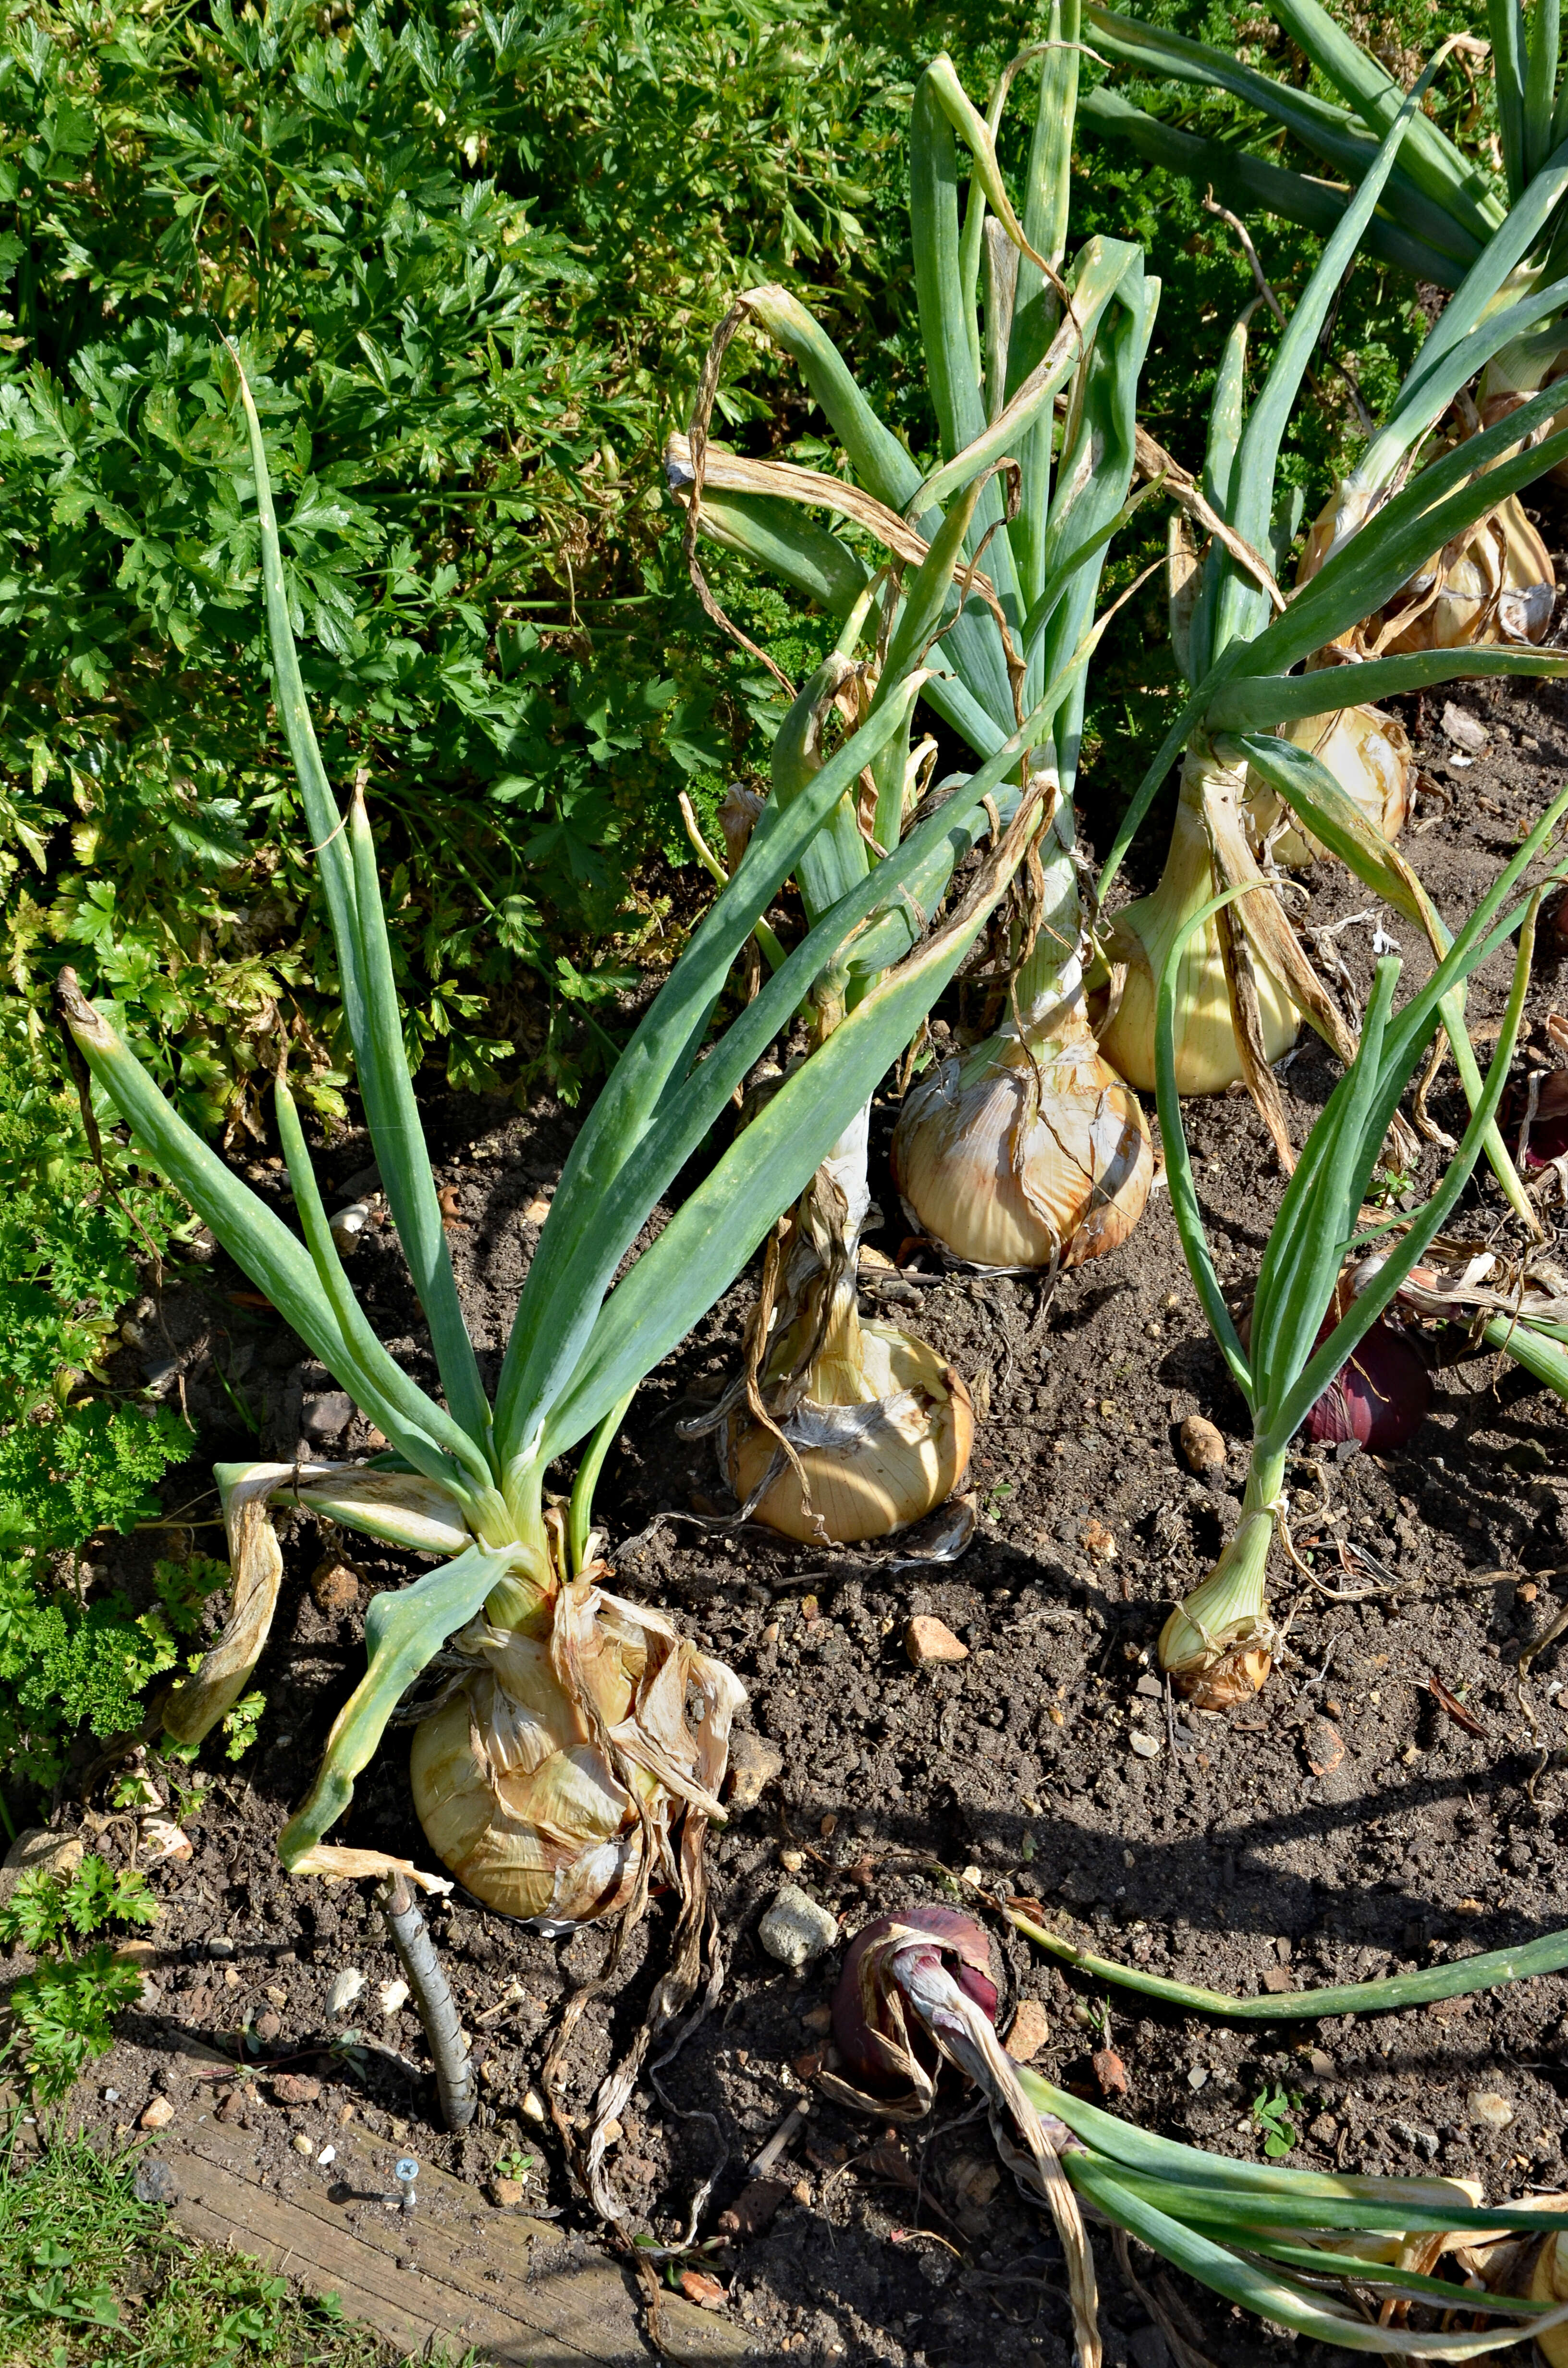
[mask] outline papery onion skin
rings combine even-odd
[[[1557,2305],[1568,2300],[1568,2237],[1549,2233],[1541,2240],[1535,2260],[1528,2293],[1530,2299]],[[1558,2326],[1537,2334],[1537,2343],[1550,2368],[1568,2368],[1568,2326]],[[1548,2203],[1557,2199],[1538,2199]]]
[[[1541,643],[1550,626],[1555,593],[1555,573],[1544,542],[1517,497],[1511,495],[1468,531],[1458,550],[1436,552],[1375,616],[1367,619],[1341,637],[1341,646],[1359,656],[1393,656],[1435,649]],[[1313,522],[1297,574],[1298,588],[1312,579],[1327,557],[1343,525],[1338,491]]]
[[[1506,1107],[1505,1126],[1516,1133],[1524,1145],[1521,1164],[1530,1172],[1548,1167],[1568,1152],[1568,1071],[1551,1071],[1540,1082],[1528,1137],[1524,1136],[1524,1121],[1528,1100],[1524,1091],[1511,1087]]]
[[[810,1378],[821,1396],[810,1395],[780,1425],[794,1440],[812,1495],[809,1514],[793,1468],[786,1463],[754,1508],[754,1518],[802,1543],[855,1542],[885,1536],[925,1517],[961,1486],[972,1450],[975,1422],[968,1391],[959,1374],[926,1342],[895,1327],[867,1321],[858,1322],[858,1351],[852,1361],[823,1360]],[[720,1443],[725,1477],[739,1501],[745,1504],[760,1484],[778,1448],[773,1435],[743,1407],[730,1419]]]
[[[1085,1024],[1079,1022],[1067,1040],[1028,1046],[1015,1036],[996,1038],[969,1055],[945,1060],[906,1096],[892,1142],[892,1170],[901,1195],[921,1227],[953,1255],[977,1266],[1073,1268],[1119,1247],[1142,1213],[1154,1170],[1152,1142],[1138,1098],[1100,1054]]]
[[[1213,864],[1203,815],[1207,798],[1233,796],[1241,787],[1240,778],[1189,751],[1183,768],[1182,787],[1166,863],[1156,890],[1116,914],[1103,948],[1108,964],[1126,966],[1120,998],[1098,1030],[1100,1052],[1122,1078],[1141,1091],[1154,1089],[1157,983],[1176,938],[1214,894]],[[1174,1043],[1177,1092],[1183,1096],[1222,1092],[1243,1077],[1218,929],[1213,916],[1187,935],[1176,969]],[[1254,968],[1266,1059],[1273,1064],[1296,1041],[1301,1016],[1281,985],[1260,961]]]
[[[887,2085],[886,2068],[869,2034],[881,2021],[879,2000],[892,1974],[876,1960],[895,1934],[925,1933],[958,1985],[994,2024],[1000,1995],[990,1975],[991,1952],[987,1937],[976,1921],[956,1909],[921,1905],[893,1916],[883,1916],[863,1929],[849,1949],[832,2001],[833,2038],[847,2067],[869,2085]],[[908,2037],[926,2060],[935,2063],[936,2053],[916,2021],[908,2017]]]
[[[587,1574],[562,1585],[525,1628],[499,1629],[482,1614],[454,1639],[449,1649],[468,1668],[449,1696],[415,1729],[409,1770],[416,1811],[434,1849],[468,1891],[501,1914],[561,1929],[608,1917],[626,1903],[638,1881],[648,1836],[670,1873],[669,1835],[687,1797],[722,1818],[713,1790],[722,1777],[731,1719],[745,1694],[733,1673],[678,1636],[663,1614],[603,1595]],[[639,1761],[647,1757],[691,1790],[682,1795]]]
[[[1304,1429],[1312,1443],[1337,1444],[1354,1441],[1371,1452],[1389,1453],[1408,1446],[1431,1407],[1430,1372],[1415,1348],[1379,1317],[1308,1414]]]
[[[1361,704],[1292,722],[1279,735],[1316,757],[1382,837],[1394,842],[1408,822],[1414,801],[1415,768],[1409,739],[1398,719],[1371,705]],[[1288,813],[1277,792],[1249,769],[1244,809],[1250,836],[1260,851],[1266,843],[1274,860],[1283,866],[1301,866],[1322,859],[1326,851],[1320,841],[1298,822],[1288,818],[1285,828],[1277,827]]]

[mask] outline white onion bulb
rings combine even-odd
[[[1158,980],[1178,933],[1213,893],[1213,865],[1202,812],[1207,793],[1233,794],[1234,778],[1188,755],[1165,869],[1155,892],[1118,912],[1104,944],[1107,960],[1126,966],[1119,1002],[1099,1030],[1100,1051],[1118,1073],[1134,1087],[1153,1091],[1155,1078],[1155,1023]],[[1176,979],[1175,1049],[1177,1089],[1183,1095],[1221,1092],[1244,1076],[1231,1010],[1218,928],[1212,917],[1187,937]],[[1280,984],[1260,961],[1254,965],[1266,1059],[1272,1064],[1290,1049],[1300,1028],[1300,1012]]]
[[[1138,1099],[1100,1053],[1086,1022],[1076,1009],[1049,1036],[1004,1032],[963,1055],[946,1059],[905,1097],[892,1144],[893,1175],[904,1201],[922,1229],[955,1256],[976,1265],[996,1267],[1075,1266],[1116,1248],[1135,1226],[1146,1201],[1153,1168],[1152,1143]]]
[[[468,1892],[505,1915],[562,1928],[610,1916],[630,1898],[642,1867],[644,1815],[661,1857],[668,1860],[670,1823],[685,1800],[718,1813],[712,1795],[723,1772],[730,1719],[744,1694],[731,1672],[697,1651],[655,1612],[606,1595],[586,1576],[562,1587],[525,1628],[497,1629],[482,1614],[452,1644],[470,1669],[448,1698],[415,1729],[409,1770],[417,1814],[433,1848]],[[704,1713],[694,1731],[687,1719],[688,1694],[700,1699]]]
[[[972,1450],[974,1415],[961,1377],[927,1343],[898,1328],[859,1319],[851,1298],[824,1349],[806,1372],[803,1394],[778,1423],[796,1451],[810,1490],[809,1512],[794,1468],[785,1460],[756,1506],[753,1517],[788,1536],[806,1542],[848,1543],[884,1536],[925,1517],[961,1486]],[[741,1503],[750,1501],[778,1451],[776,1438],[742,1406],[731,1417],[722,1436],[721,1456],[728,1483]],[[791,1367],[788,1340],[770,1364],[775,1380]]]
[[[1279,735],[1318,757],[1375,829],[1392,844],[1407,823],[1414,800],[1415,765],[1408,737],[1397,718],[1364,703],[1293,722]],[[1249,769],[1244,811],[1253,844],[1261,851],[1266,842],[1275,860],[1285,866],[1303,865],[1320,860],[1326,852],[1317,837],[1291,818],[1276,791]]]

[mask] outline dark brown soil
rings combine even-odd
[[[1275,1607],[1289,1634],[1265,1695],[1232,1717],[1188,1716],[1172,1747],[1149,1678],[1165,1611],[1208,1566],[1236,1517],[1244,1467],[1244,1414],[1204,1329],[1161,1191],[1123,1251],[1059,1283],[961,1276],[896,1281],[880,1295],[990,1393],[974,1463],[979,1531],[950,1571],[901,1567],[893,1553],[824,1555],[705,1521],[723,1502],[708,1445],[680,1434],[732,1366],[751,1276],[644,1386],[606,1469],[599,1501],[621,1588],[668,1608],[744,1678],[752,1727],[782,1748],[784,1775],[711,1850],[731,1970],[717,2010],[633,2101],[614,2160],[632,2224],[674,2236],[698,2183],[722,2161],[704,2235],[744,2187],[746,2164],[809,2085],[838,1957],[791,1978],[758,1950],[756,1923],[789,1870],[854,1930],[877,1912],[943,1891],[931,1861],[1040,1897],[1054,1924],[1111,1955],[1241,1994],[1364,1975],[1533,1938],[1565,1920],[1557,1855],[1568,1759],[1552,1647],[1533,1671],[1534,1723],[1520,1702],[1515,1663],[1568,1596],[1568,1424],[1560,1403],[1497,1357],[1465,1357],[1437,1375],[1433,1413],[1405,1454],[1298,1462],[1290,1478],[1297,1534],[1355,1541],[1392,1573],[1392,1592],[1337,1601],[1277,1566]],[[288,1588],[258,1680],[268,1697],[258,1744],[234,1770],[215,1764],[187,1866],[156,1872],[166,1961],[74,2105],[86,2126],[122,2137],[161,2090],[181,2122],[224,2106],[274,2134],[278,2182],[328,2178],[312,2159],[347,2114],[482,2182],[502,2155],[528,2156],[529,2197],[585,2228],[552,2139],[522,2110],[562,2000],[606,1955],[602,1932],[549,1942],[457,1897],[434,1923],[483,2063],[481,2126],[460,2141],[440,2134],[415,2019],[380,2012],[375,1987],[397,1971],[365,1887],[286,1881],[272,1844],[361,1665],[362,1607],[324,1615],[307,1588],[324,1540],[304,1520],[288,1537]],[[1235,2154],[1260,2153],[1254,2101],[1283,2088],[1300,2165],[1473,2174],[1494,2197],[1568,2182],[1562,1982],[1390,2018],[1237,2030],[1070,1983],[1013,1933],[994,1930],[1007,1997],[1040,1999],[1051,2021],[1040,2068],[1094,2095],[1095,2000],[1131,2083],[1121,2108],[1153,2128]],[[902,2146],[822,2101],[780,2162],[777,2216],[711,2258],[766,2357],[997,2368],[1068,2359],[1059,2251],[1042,2217],[997,2180],[986,2131],[956,2085]],[[1491,754],[1463,768],[1440,726],[1447,691],[1407,716],[1431,783],[1406,845],[1447,916],[1456,922],[1560,781],[1568,755],[1568,693],[1476,687],[1452,695],[1492,730]],[[569,1113],[467,1102],[433,1113],[477,1338],[495,1354],[572,1128]],[[171,1292],[165,1315],[176,1342],[209,1337],[185,1383],[211,1455],[292,1454],[328,1385],[217,1263],[209,1281]],[[1282,1185],[1250,1101],[1231,1096],[1188,1109],[1200,1190],[1226,1285],[1245,1298]],[[656,1906],[616,1990],[585,2014],[574,2056],[581,2107],[632,2029],[669,1934]],[[337,1838],[426,1857],[394,1730]],[[1100,2240],[1108,2361],[1163,2368],[1167,2347]],[[382,1237],[357,1263],[373,1320],[417,1371],[424,1354],[395,1251]],[[1206,2350],[1239,2362],[1278,2353],[1281,2340],[1187,2289]],[[1304,1136],[1336,1073],[1310,1036],[1284,1076],[1292,1126]],[[970,1647],[961,1666],[916,1672],[902,1647],[905,1620],[936,1612]],[[1189,1411],[1217,1422],[1233,1450],[1221,1479],[1189,1477],[1174,1440]],[[1314,924],[1369,908],[1354,882],[1323,866],[1310,878]],[[1535,1027],[1567,988],[1557,939],[1544,928],[1531,1007]],[[369,1590],[400,1582],[411,1562],[344,1538]],[[1335,940],[1361,991],[1370,976],[1370,922]],[[1430,1678],[1464,1693],[1483,1736],[1462,1732],[1427,1691]],[[1498,1234],[1503,1204],[1489,1177],[1471,1190],[1469,1223]],[[1472,991],[1478,1035],[1502,1008],[1503,961]],[[125,1846],[99,1781],[87,1816],[111,1857]],[[363,1141],[340,1140],[323,1163],[335,1186],[365,1163]],[[335,2023],[326,1997],[348,1965],[369,1987]],[[884,1170],[881,1247],[892,1256],[905,1232]],[[279,2071],[320,2080],[319,2099],[280,2102]],[[1324,1546],[1315,1563],[1331,1589],[1364,1587]],[[1344,1741],[1338,1768],[1315,1777],[1325,1719]],[[1475,2118],[1475,2090],[1508,2100],[1506,2128]]]

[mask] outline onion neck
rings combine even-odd
[[[509,1474],[506,1494],[506,1534],[485,1543],[512,1548],[511,1565],[485,1598],[485,1615],[494,1627],[508,1630],[526,1626],[555,1594],[560,1582],[559,1561],[553,1536],[543,1513],[543,1467],[536,1463]]]
[[[1284,1479],[1285,1455],[1263,1455],[1254,1447],[1238,1526],[1207,1579],[1170,1614],[1160,1637],[1158,1650],[1162,1669],[1183,1676],[1214,1666],[1238,1645],[1262,1639],[1266,1632],[1267,1571]]]

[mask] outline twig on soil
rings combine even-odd
[[[793,2106],[746,2167],[752,2178],[765,2177],[788,2146],[806,2125],[810,2117],[810,2102],[801,2102]]]
[[[449,2130],[465,2129],[473,2120],[478,2101],[472,2064],[451,1992],[420,1910],[401,1872],[383,1884],[381,1898],[388,1929],[415,1998],[433,2059],[443,2116]]]

